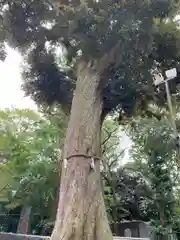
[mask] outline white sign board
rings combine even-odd
[[[176,68],[172,68],[174,69],[167,70],[165,73],[167,78],[170,79],[177,77],[177,72]]]

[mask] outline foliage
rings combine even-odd
[[[179,0],[165,0],[125,1],[119,0],[115,1],[105,0],[95,1],[89,0],[85,1],[51,0],[32,0],[28,1],[22,0],[18,0],[9,1],[3,0],[0,5],[1,15],[1,31],[0,35],[2,44],[6,42],[11,46],[18,49],[25,58],[24,70],[25,76],[24,89],[27,95],[29,95],[39,104],[45,103],[50,105],[56,102],[60,103],[65,111],[68,112],[70,108],[76,81],[76,65],[79,59],[88,62],[92,61],[92,63],[100,74],[103,82],[105,86],[102,91],[104,106],[103,117],[113,110],[117,110],[122,115],[127,114],[128,116],[148,108],[148,101],[154,100],[159,103],[163,103],[164,96],[163,91],[157,92],[152,85],[152,77],[150,73],[157,65],[162,69],[173,66],[178,66],[179,62],[179,29],[173,17],[176,13],[179,6]],[[65,60],[61,61],[62,57],[58,54],[60,47],[65,55]]]
[[[120,163],[120,162],[122,158],[123,152],[122,150],[118,150],[118,146],[119,146],[121,141],[119,132],[120,128],[117,123],[110,119],[107,119],[104,123],[102,130],[102,151],[103,155],[102,168],[102,176],[104,184],[104,196],[106,208],[110,222],[116,222],[119,215],[118,210],[121,209],[121,214],[125,212],[122,206],[121,201],[116,199],[116,190],[114,184],[114,177],[112,173],[112,171],[116,169]]]
[[[119,149],[120,143],[121,142],[120,135],[120,129],[119,124],[111,119],[106,119],[104,122],[102,130],[102,147],[103,163],[103,167],[106,172],[109,163],[111,166],[109,167],[114,168],[118,167],[117,166],[117,162],[119,161],[119,157],[121,157],[122,153]]]
[[[159,121],[152,119],[137,119],[133,122],[131,130],[132,137],[135,143],[133,153],[134,160],[135,160],[139,163],[143,164],[146,168],[144,173],[147,177],[149,182],[152,194],[150,196],[147,200],[147,213],[153,227],[153,229],[157,234],[166,237],[175,226],[178,220],[178,216],[176,210],[176,204],[177,204],[174,191],[179,183],[179,178],[177,156],[178,151],[176,139],[173,138],[172,131],[173,130],[170,125],[168,119],[166,115]],[[141,171],[144,171],[143,167]]]
[[[121,149],[120,146],[123,140],[121,137],[121,132],[125,130],[117,125],[119,124],[110,119],[109,119],[104,122],[103,129],[103,142],[102,147],[104,156],[102,175],[104,183],[104,195],[106,207],[110,223],[116,223],[121,221],[125,219],[128,220],[141,220],[148,221],[149,219],[147,215],[144,211],[144,205],[147,198],[151,193],[150,185],[147,180],[147,178],[142,172],[143,170],[135,163],[129,163],[123,164],[124,153],[126,149]]]
[[[119,162],[122,160],[121,156],[115,160],[114,164],[111,168],[111,163],[113,159],[114,148],[111,153],[111,146],[108,150],[111,155],[106,154],[107,158],[106,170],[103,175],[105,186],[105,202],[106,204],[110,222],[118,222],[125,219],[128,220],[136,220],[151,221],[151,225],[154,232],[161,236],[163,240],[171,231],[171,228],[179,236],[179,183],[180,179],[179,172],[179,145],[177,141],[174,137],[173,130],[170,124],[169,115],[165,109],[156,109],[156,113],[161,116],[161,120],[145,118],[135,118],[130,124],[130,130],[129,135],[133,141],[133,146],[131,152],[131,160],[124,165],[119,166]],[[109,124],[109,130],[114,136],[114,144],[118,133],[113,131],[116,127]],[[179,116],[177,113],[176,122],[179,130]],[[176,105],[177,110],[178,112],[178,105]],[[107,159],[109,155],[111,159]]]
[[[60,152],[59,147],[62,143],[64,136],[64,129],[59,130],[58,127],[46,118],[29,110],[5,110],[0,112],[0,124],[1,128],[0,149],[2,156],[4,156],[4,162],[0,165],[11,173],[7,179],[1,178],[4,185],[8,183],[8,187],[4,193],[8,198],[8,203],[7,207],[11,209],[18,207],[16,206],[28,205],[32,206],[34,211],[39,212],[42,214],[47,214],[47,210],[45,211],[50,202],[54,200],[58,186]],[[65,126],[63,115],[61,117],[61,126]]]
[[[144,175],[141,172],[136,170],[131,167],[131,168],[127,165],[119,167],[116,171],[111,169],[111,178],[105,178],[106,187],[105,188],[105,201],[108,207],[107,210],[108,210],[110,222],[115,223],[120,222],[123,220],[132,220],[149,221],[149,217],[147,213],[147,203],[148,199],[152,194],[151,186]]]

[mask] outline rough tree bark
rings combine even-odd
[[[65,142],[64,153],[64,158],[67,159],[67,167],[64,166],[62,171],[59,202],[55,226],[50,240],[112,240],[113,238],[108,222],[104,202],[101,188],[100,173],[100,161],[96,159],[95,162],[95,169],[92,168],[92,160],[90,156],[95,156],[100,158],[101,154],[101,125],[102,101],[99,87],[100,81],[100,77],[88,64],[80,63],[77,72],[78,78],[72,104],[70,118]]]
[[[24,205],[22,208],[20,218],[17,229],[17,233],[23,234],[27,234],[29,229],[29,225],[31,212],[32,207],[30,206]]]

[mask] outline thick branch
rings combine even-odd
[[[102,73],[111,65],[116,62],[117,57],[119,56],[120,42],[120,40],[109,52],[105,53],[103,57],[100,60],[98,66],[98,70],[100,74],[104,74]]]
[[[160,121],[162,117],[161,114],[152,112],[153,111],[147,110],[145,112],[148,117],[152,118],[153,117],[157,119],[159,121]]]
[[[71,10],[73,11],[73,7],[75,7],[79,5],[81,5],[83,7],[87,7],[87,5],[86,0],[71,0],[73,1],[67,0],[46,0],[50,5],[53,8],[58,12],[56,13],[61,12],[62,9]]]

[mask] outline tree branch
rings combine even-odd
[[[7,184],[2,188],[0,189],[0,193],[2,193],[8,186],[9,188],[9,184]]]
[[[121,157],[123,155],[127,148],[123,150],[119,153],[121,154],[118,154],[114,160],[109,164],[110,169],[114,164],[115,163],[118,161],[119,157]]]
[[[100,60],[98,66],[98,70],[100,74],[104,74],[103,73],[108,67],[114,63],[115,63],[116,60],[119,54],[120,45],[120,41],[118,41],[118,42],[109,52],[105,53],[103,57]]]
[[[117,143],[112,143],[111,145],[107,146],[106,144],[102,145],[102,153],[104,156],[105,152],[108,152],[111,148],[119,145],[118,141]],[[111,155],[112,155],[112,154],[111,153]],[[114,155],[114,154],[113,153],[113,155]]]
[[[109,132],[107,132],[109,131],[105,129],[105,130],[107,134],[107,136],[101,144],[102,145],[104,145],[112,136],[117,130],[119,128],[115,128],[113,131]]]

